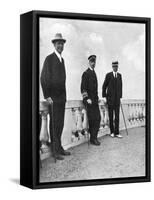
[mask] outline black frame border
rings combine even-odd
[[[46,188],[53,188],[81,186],[101,185],[112,184],[130,183],[145,182],[151,182],[151,19],[146,17],[138,17],[122,16],[106,15],[75,13],[60,12],[42,11],[33,11],[29,12],[32,16],[32,78],[32,137],[32,183],[31,188],[35,189]],[[146,38],[145,52],[146,54],[145,64],[146,72],[145,70],[146,82],[146,99],[145,97],[146,103],[146,176],[140,177],[131,177],[121,178],[103,179],[89,180],[71,181],[39,183],[39,139],[38,135],[39,131],[39,17],[50,18],[56,18],[78,20],[106,21],[118,22],[129,23],[141,23],[145,24]]]

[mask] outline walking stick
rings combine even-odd
[[[55,141],[55,137],[54,124],[54,120],[53,116],[54,118],[53,113],[53,100],[50,105],[51,107],[51,119],[50,119],[52,124],[52,128],[53,142],[53,155],[55,163],[56,163],[56,159],[55,154],[56,153],[55,148],[55,144],[56,146]]]
[[[121,107],[123,118],[124,122],[127,135],[128,135],[128,132],[126,123],[124,114],[122,104],[120,100],[120,103]]]

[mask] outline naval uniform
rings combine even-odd
[[[82,77],[81,86],[81,91],[83,98],[83,102],[87,110],[88,119],[89,123],[90,141],[93,141],[98,138],[97,137],[100,125],[100,112],[98,102],[98,86],[97,77],[95,71],[89,68],[83,73]],[[91,99],[92,103],[93,104],[88,104],[87,101],[87,99]]]

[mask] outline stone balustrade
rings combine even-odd
[[[64,127],[62,137],[62,144],[65,150],[66,149],[78,145],[84,142],[88,141],[89,136],[88,129],[88,120],[86,110],[81,100],[71,100],[66,102],[65,115]],[[126,129],[122,112],[122,109],[124,114],[127,129],[140,126],[145,126],[145,101],[143,100],[123,100],[121,105],[120,114],[120,130],[122,130]],[[48,143],[50,142],[49,125],[49,104],[45,101],[41,101],[40,104],[40,114],[41,120],[40,135],[39,140],[40,138],[40,150],[44,153],[49,152]],[[98,137],[100,137],[104,135],[109,134],[109,121],[108,110],[107,106],[102,99],[101,101],[100,99],[99,105],[101,117],[100,126]]]

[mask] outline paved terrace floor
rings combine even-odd
[[[101,142],[101,146],[96,146],[90,145],[89,148],[87,143],[82,144],[73,148],[69,149],[71,153],[71,156],[67,156],[64,160],[55,162],[52,157],[42,161],[42,167],[40,170],[40,182],[48,182],[76,180],[99,179],[107,178],[124,177],[142,176],[145,175],[145,127],[140,127],[138,128],[128,129],[129,135],[127,136],[125,131],[122,131],[123,139],[116,138],[112,138],[108,135],[102,137],[98,140]]]

